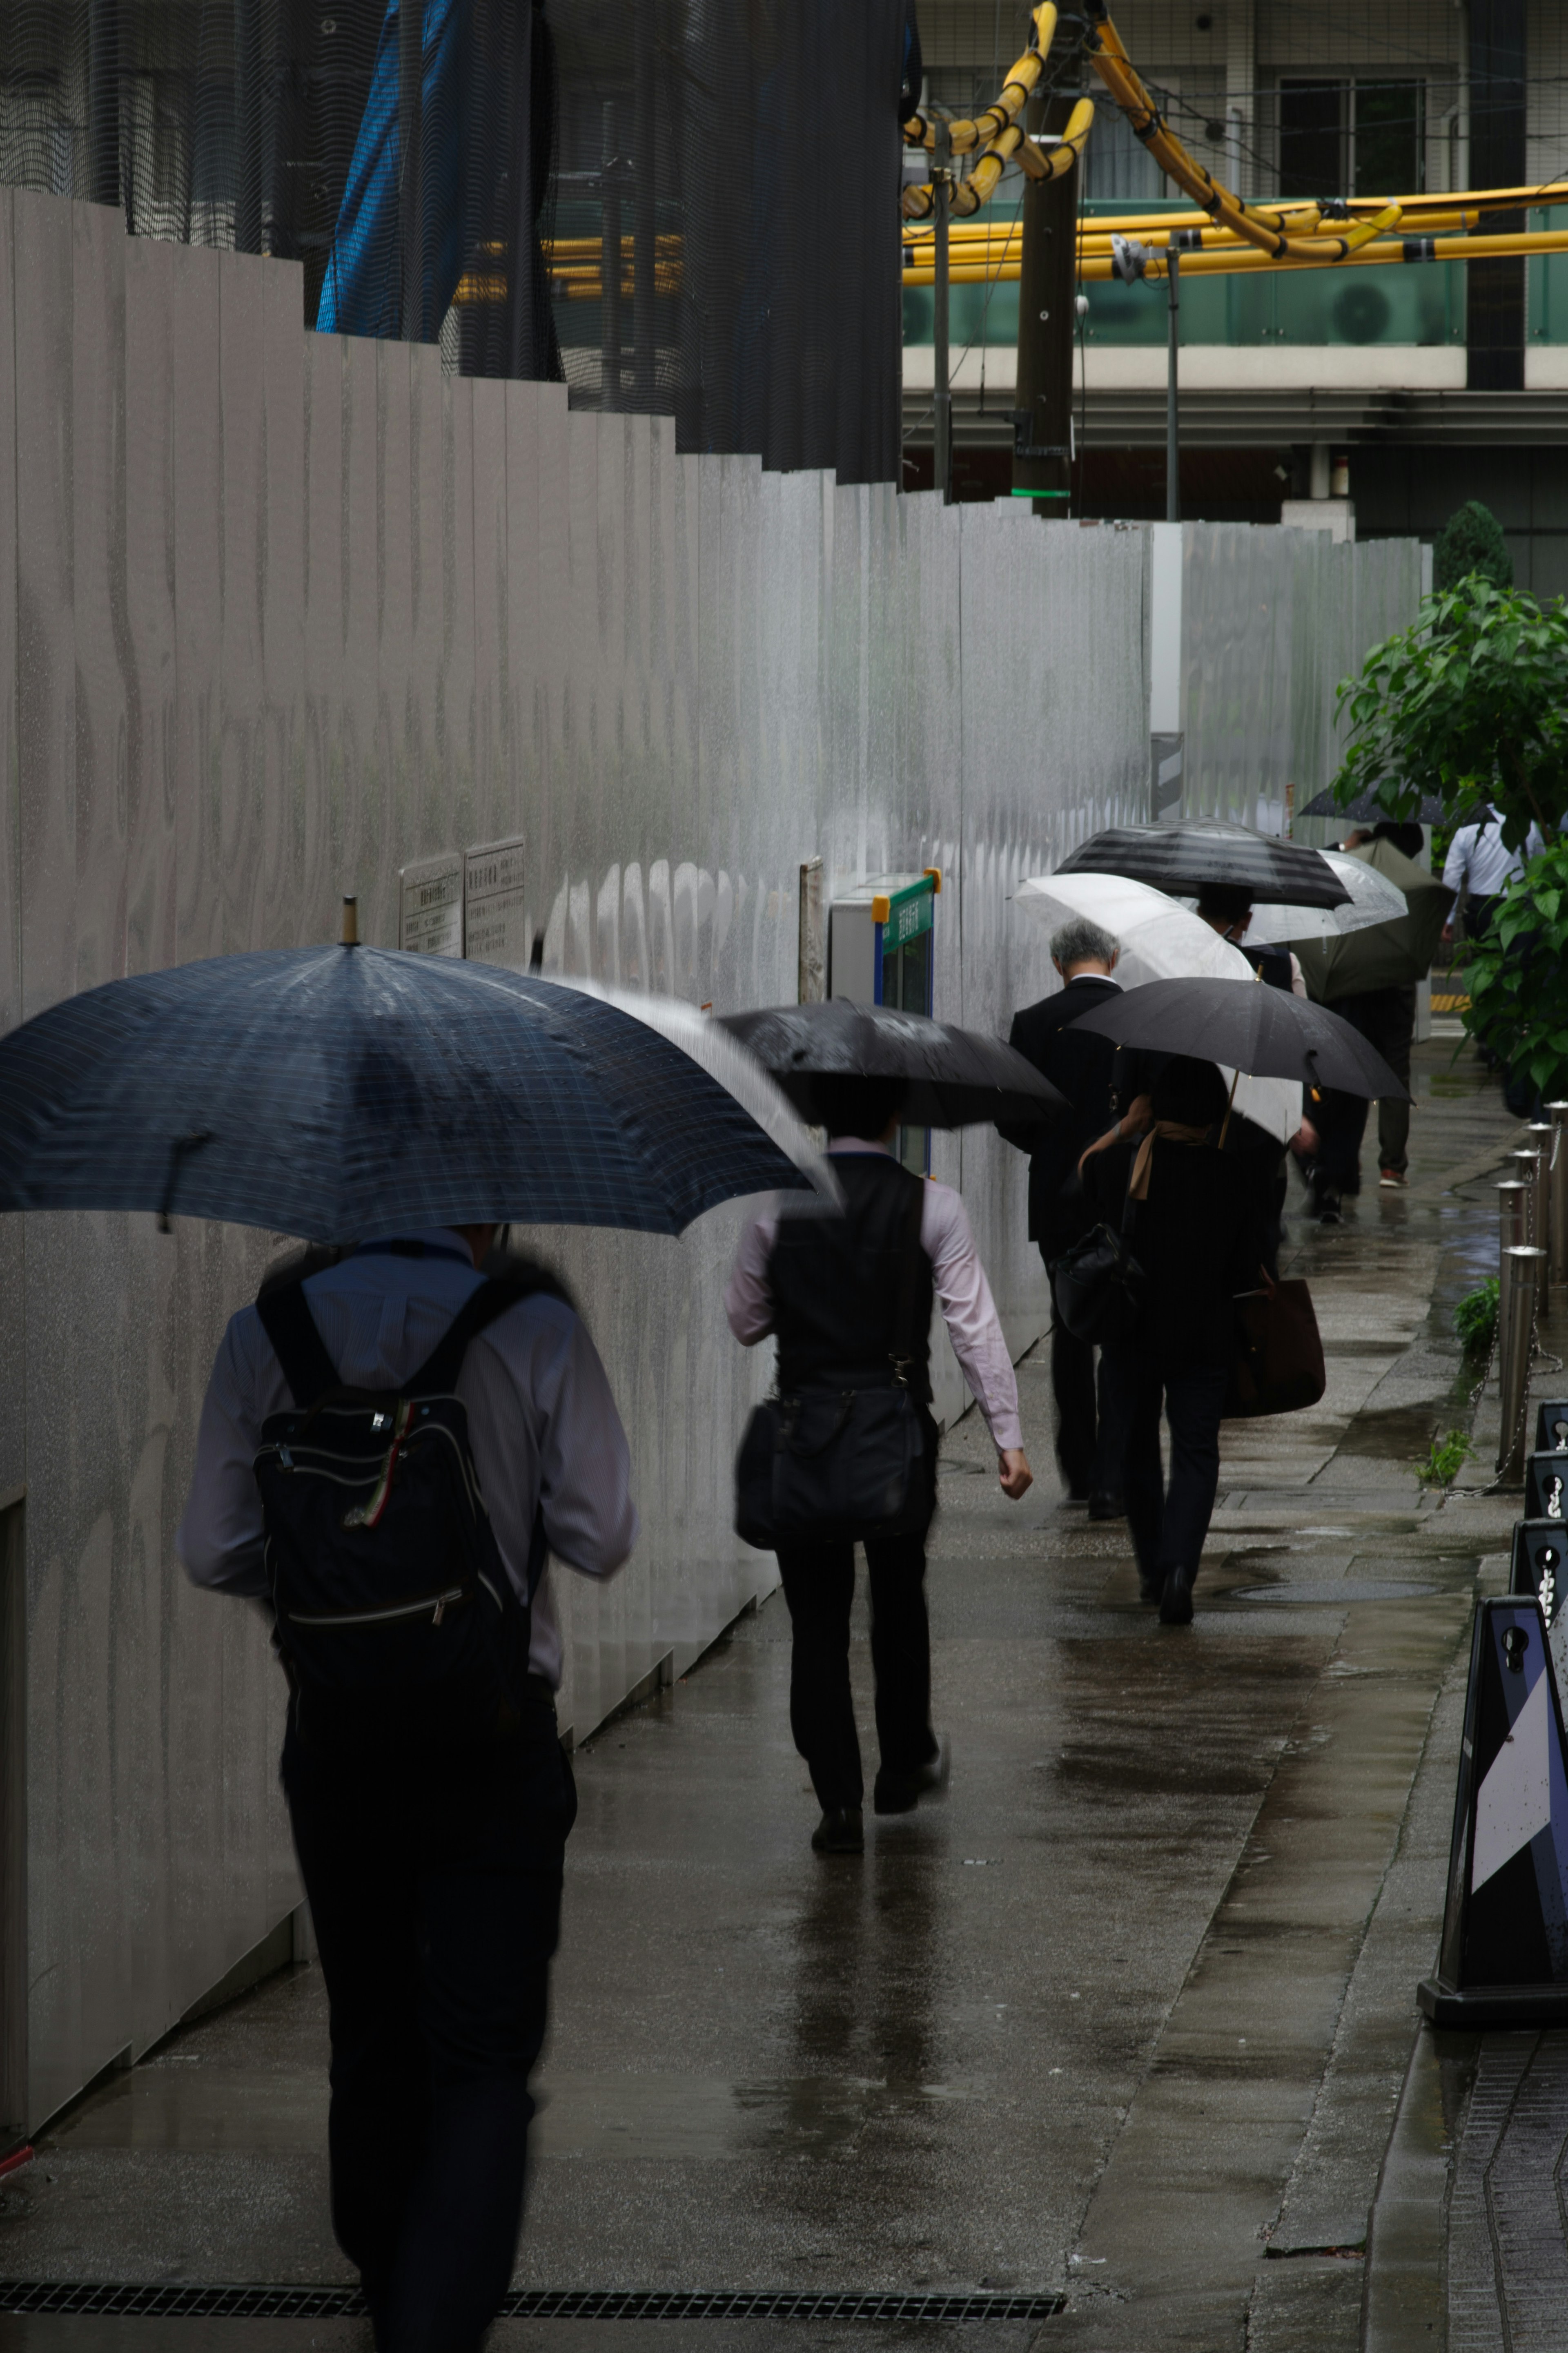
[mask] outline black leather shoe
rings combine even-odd
[[[874,1811],[879,1815],[900,1814],[913,1810],[921,1797],[944,1794],[951,1776],[951,1748],[945,1736],[939,1739],[937,1755],[909,1775],[892,1775],[883,1768],[877,1774],[873,1792]]]
[[[1103,1490],[1097,1490],[1089,1496],[1088,1515],[1090,1521],[1110,1521],[1122,1519],[1125,1515],[1124,1505],[1121,1497]]]
[[[857,1807],[826,1810],[811,1841],[814,1852],[831,1854],[861,1854],[864,1851],[863,1820],[861,1809]]]
[[[1141,1574],[1139,1585],[1140,1600],[1148,1605],[1157,1605],[1163,1599],[1164,1588],[1163,1579],[1157,1575],[1147,1577]]]
[[[1161,1597],[1159,1612],[1160,1623],[1167,1625],[1184,1625],[1191,1623],[1194,1616],[1192,1572],[1183,1568],[1174,1568],[1167,1573]]]

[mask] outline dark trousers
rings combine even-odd
[[[1414,986],[1367,992],[1342,999],[1331,1008],[1349,1021],[1384,1058],[1402,1083],[1408,1088],[1415,1008]],[[1368,1108],[1366,1098],[1330,1090],[1321,1103],[1316,1120],[1321,1140],[1315,1177],[1321,1190],[1343,1194],[1360,1191],[1360,1156]],[[1406,1101],[1385,1097],[1379,1102],[1379,1166],[1403,1173],[1406,1170],[1410,1107]]]
[[[360,2270],[379,2353],[474,2353],[510,2283],[521,2224],[528,2129],[533,2110],[528,2084],[545,2031],[549,1963],[557,1944],[564,1844],[577,1801],[550,1704],[531,1683],[521,1733],[511,1742],[367,1758],[325,1754],[301,1741],[292,1724],[284,1744],[282,1775],[330,2001],[331,2057],[329,2137],[333,2226],[340,2246]]]
[[[1216,1493],[1219,1470],[1218,1435],[1229,1371],[1223,1366],[1175,1370],[1130,1350],[1115,1352],[1115,1368],[1126,1425],[1123,1489],[1126,1511],[1141,1576],[1146,1582],[1163,1584],[1172,1568],[1184,1568],[1195,1577]],[[1159,1432],[1162,1398],[1172,1439],[1169,1490],[1163,1480]]]
[[[779,1550],[778,1560],[792,1621],[791,1725],[797,1750],[808,1765],[818,1802],[825,1811],[862,1805],[864,1784],[849,1677],[850,1618],[855,1579],[854,1546],[846,1542],[794,1546]],[[924,1589],[925,1553],[923,1534],[866,1544],[871,1605],[871,1646],[876,1691],[876,1720],[881,1767],[892,1778],[912,1772],[938,1753],[930,1721],[930,1642]]]
[[[1056,1449],[1060,1472],[1072,1493],[1121,1493],[1120,1462],[1122,1450],[1114,1385],[1108,1369],[1106,1353],[1101,1351],[1097,1379],[1094,1346],[1071,1334],[1053,1312],[1049,1366],[1058,1417]],[[1047,1275],[1053,1273],[1055,1260],[1047,1260]]]

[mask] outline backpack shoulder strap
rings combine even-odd
[[[264,1287],[256,1303],[258,1314],[276,1354],[298,1408],[310,1407],[322,1396],[342,1386],[341,1376],[321,1339],[300,1281]]]
[[[469,1342],[487,1325],[543,1285],[494,1277],[484,1280],[458,1312],[443,1337],[418,1371],[400,1384],[401,1394],[410,1397],[448,1394],[455,1386]]]

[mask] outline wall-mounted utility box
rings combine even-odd
[[[883,1004],[930,1016],[933,1011],[933,932],[935,903],[941,890],[940,870],[869,878],[835,899],[831,906],[829,996],[867,1004]]]

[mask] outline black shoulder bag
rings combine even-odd
[[[1131,1242],[1134,1207],[1130,1177],[1120,1231],[1102,1222],[1063,1253],[1056,1264],[1052,1283],[1056,1312],[1068,1331],[1081,1341],[1102,1346],[1131,1337],[1140,1314],[1145,1284],[1144,1271],[1131,1254]]]
[[[858,1541],[923,1532],[930,1517],[930,1492],[922,1469],[924,1447],[920,1417],[905,1375],[915,1352],[914,1317],[923,1187],[914,1193],[908,1227],[898,1334],[900,1353],[890,1356],[890,1382],[870,1388],[816,1389],[771,1398],[753,1409],[737,1457],[735,1529],[746,1544],[766,1551],[795,1542]]]

